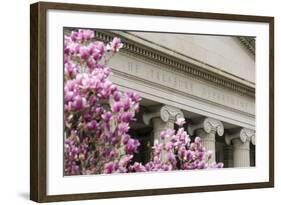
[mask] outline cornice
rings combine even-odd
[[[239,38],[238,36],[239,41],[241,42],[243,46],[247,48],[254,56],[255,54],[255,38],[249,37],[244,37],[240,36]]]
[[[255,88],[242,84],[232,79],[229,79],[217,73],[214,73],[207,70],[196,65],[190,63],[171,55],[167,54],[134,41],[123,36],[119,36],[122,37],[123,47],[120,51],[130,55],[133,55],[143,59],[152,61],[152,62],[163,65],[174,71],[177,71],[187,75],[191,76],[200,80],[203,80],[216,85],[229,89],[242,95],[245,95],[251,97],[255,97]],[[107,42],[111,41],[114,36],[118,36],[118,34],[107,31],[96,30],[95,34],[95,38],[103,41]]]

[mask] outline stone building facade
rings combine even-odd
[[[147,162],[154,140],[159,139],[159,133],[168,128],[174,128],[177,117],[184,117],[188,123],[185,128],[191,137],[200,136],[206,148],[214,153],[213,161],[224,162],[225,167],[244,167],[255,166],[255,39],[247,37],[215,36],[179,34],[146,32],[96,31],[96,37],[104,41],[108,41],[114,36],[119,36],[125,45],[120,51],[110,62],[114,74],[110,79],[124,90],[133,90],[139,93],[142,98],[140,111],[137,116],[137,121],[131,125],[131,133],[141,141],[140,154],[136,156],[137,160]]]

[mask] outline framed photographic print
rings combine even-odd
[[[44,202],[138,196],[273,187],[274,183],[274,17],[210,13],[87,5],[39,2],[31,5],[30,22],[30,75],[31,79],[30,92],[30,150],[30,199],[39,202]]]

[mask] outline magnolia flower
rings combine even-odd
[[[72,91],[66,91],[65,94],[64,98],[66,102],[73,100],[73,99],[75,95],[76,94]]]
[[[105,174],[109,174],[115,172],[118,166],[118,165],[113,162],[108,162],[110,163],[106,163],[104,167],[104,172]]]
[[[121,39],[116,37],[114,37],[112,41],[113,42],[111,42],[107,45],[107,49],[113,51],[115,53],[119,51],[119,49],[123,47],[123,43],[121,43]]]
[[[223,168],[224,164],[221,162],[220,162],[216,164],[216,168]]]
[[[194,155],[193,152],[194,151],[188,150],[187,149],[186,156],[187,161],[191,161],[192,160]]]
[[[197,136],[197,138],[196,136],[194,141],[196,144],[200,144],[202,142],[201,138]]]
[[[84,47],[80,47],[79,52],[79,56],[80,54],[81,59],[86,60],[89,58],[90,54],[89,49],[87,47],[83,46]]]
[[[80,110],[86,107],[87,105],[87,101],[85,97],[82,97],[78,95],[74,97],[74,100],[72,104],[71,103],[71,108],[75,110]]]
[[[72,54],[73,55],[79,54],[80,49],[81,45],[82,44],[79,44],[75,42],[71,42],[69,43],[64,45],[64,53],[65,51],[64,55],[65,59],[68,59],[69,60]]]
[[[175,123],[179,126],[181,126],[186,123],[186,122],[184,118],[177,118],[176,122]]]
[[[170,171],[174,168],[172,166],[167,164],[163,164],[162,166],[162,170],[165,171]]]
[[[117,134],[122,135],[128,132],[129,130],[129,124],[127,123],[123,123],[123,122],[119,124],[118,127],[118,131],[119,133]]]
[[[107,112],[101,115],[102,119],[106,122],[109,122],[112,116],[113,115],[109,112]]]
[[[122,107],[123,107],[123,106],[122,102],[118,101],[120,102],[114,102],[111,107],[111,110],[114,112],[120,112]]]
[[[123,100],[123,105],[124,111],[128,111],[131,106],[132,106],[132,102],[131,98],[127,97]]]
[[[79,139],[73,131],[71,137],[65,140],[64,152],[66,153],[64,156],[65,168],[64,172],[65,170],[66,175],[76,175],[80,174],[79,163],[80,165],[81,161],[84,161],[86,154],[87,156],[88,150],[87,139],[82,140],[81,143]]]
[[[187,158],[187,151],[184,146],[183,146],[179,148],[178,152],[178,156],[180,160],[186,160]]]
[[[164,146],[162,143],[158,143],[158,142],[159,141],[155,140],[153,148],[154,150],[154,155],[159,155],[161,152]]]
[[[205,158],[205,152],[200,152],[200,151],[196,153],[197,155],[197,159],[200,159],[198,160],[203,161]]]
[[[133,157],[133,155],[126,155],[122,157],[119,162],[119,167],[127,167],[128,163],[130,162]]]
[[[198,170],[199,169],[203,169],[207,167],[206,163],[203,161],[199,161],[197,165]]]
[[[223,168],[224,164],[220,162],[220,163],[213,162],[213,163],[208,166],[211,168]]]
[[[94,32],[92,30],[86,29],[88,30],[84,29],[79,29],[77,33],[77,31],[72,31],[71,35],[70,36],[71,40],[75,42],[77,41],[81,41],[81,42],[90,40],[91,39],[94,37]]]
[[[138,148],[140,144],[138,140],[134,139],[129,139],[127,143],[125,145],[125,149],[126,153],[131,154],[136,153],[138,150]]]
[[[87,128],[90,130],[96,130],[98,125],[96,121],[94,120],[92,121],[87,123]]]
[[[78,32],[72,31],[70,37],[73,42],[77,42],[76,41],[78,37]]]
[[[66,75],[70,78],[74,78],[76,75],[78,71],[78,69],[77,65],[69,62],[65,63],[64,67],[64,71]]]
[[[175,154],[174,154],[170,152],[167,154],[168,161],[173,165],[171,166],[176,167],[177,162]]]
[[[165,145],[165,149],[169,151],[174,147],[174,144],[171,142],[167,142]]]
[[[175,130],[169,129],[166,130],[161,132],[160,133],[160,137],[162,140],[166,138],[169,138],[173,136],[175,132]]]
[[[140,96],[136,93],[131,91],[126,91],[125,94],[127,96],[133,101],[135,102],[139,102],[141,100]]]
[[[114,101],[120,101],[121,97],[121,92],[120,91],[116,91],[113,93],[113,97]]]
[[[87,65],[89,69],[89,72],[92,72],[96,67],[97,62],[94,58],[90,57],[87,59]]]
[[[147,171],[145,165],[144,167],[141,163],[135,162],[131,167],[130,165],[130,170],[132,170],[134,172],[146,172]]]
[[[94,36],[94,31],[93,31],[89,29],[79,29],[79,32],[81,40],[83,39],[84,40],[89,40],[93,38]]]
[[[214,151],[208,150],[207,154],[207,158],[210,159],[212,158],[213,152]]]
[[[132,121],[134,118],[133,119],[134,115],[132,112],[123,112],[125,113],[121,113],[120,116],[122,122],[127,122],[127,123]]]

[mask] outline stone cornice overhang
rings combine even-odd
[[[244,47],[246,47],[255,57],[255,38],[253,37],[245,37],[242,36],[238,37],[239,41],[241,42]]]
[[[191,76],[200,80],[206,81],[215,85],[229,89],[240,94],[245,95],[251,97],[255,97],[255,86],[249,86],[220,74],[212,72],[197,65],[183,60],[173,55],[168,55],[168,54],[150,47],[146,45],[141,44],[131,39],[126,37],[119,32],[111,32],[103,30],[97,30],[95,34],[95,38],[102,41],[109,42],[114,36],[118,36],[122,38],[122,42],[124,43],[123,48],[119,51],[142,58],[146,60],[149,60],[155,63],[166,66],[170,69],[183,73],[183,74]]]

